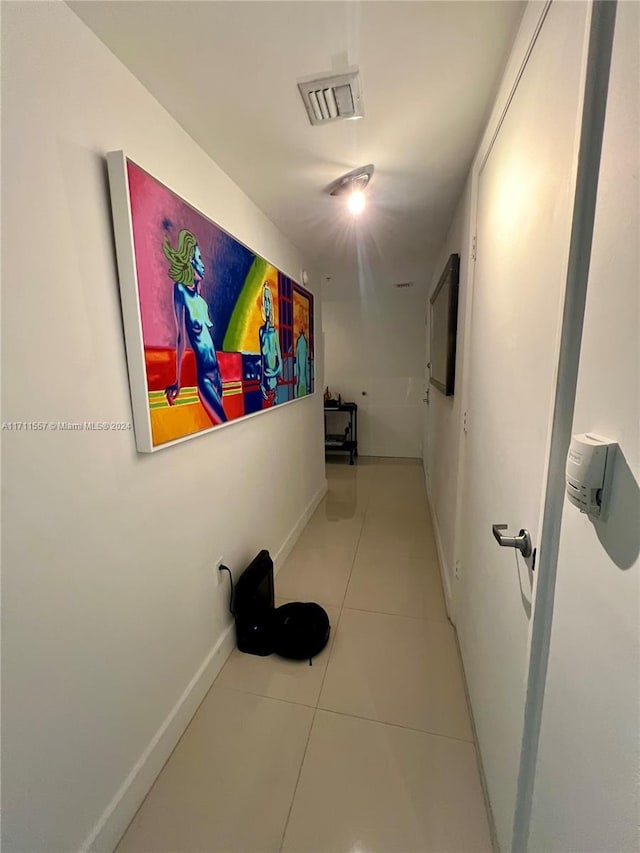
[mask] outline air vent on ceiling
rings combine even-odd
[[[357,69],[348,73],[321,78],[297,83],[310,121],[312,125],[323,124],[340,120],[357,118],[363,116],[363,109],[359,73]]]
[[[414,287],[414,282],[410,281],[406,282],[402,282],[394,284],[395,287],[401,289]]]

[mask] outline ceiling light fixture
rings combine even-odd
[[[369,183],[374,171],[374,164],[367,164],[366,166],[360,167],[342,176],[333,182],[326,188],[329,195],[336,196],[347,195],[347,206],[350,212],[354,215],[359,215],[364,209],[366,202],[366,198],[364,192]]]
[[[348,196],[347,203],[348,210],[354,215],[359,215],[364,210],[366,203],[365,195],[362,190],[356,189]]]

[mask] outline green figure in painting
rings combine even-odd
[[[295,344],[295,396],[300,397],[305,396],[310,393],[310,365],[308,344],[302,328]]]
[[[176,352],[176,381],[164,390],[169,404],[173,406],[180,391],[180,376],[185,347],[185,332],[195,356],[198,389],[200,400],[214,425],[227,420],[222,403],[222,383],[211,331],[213,327],[209,314],[208,304],[199,291],[205,272],[205,268],[196,238],[189,230],[181,230],[178,236],[178,245],[175,250],[166,238],[162,249],[170,264],[169,273],[174,282],[174,307],[177,331]]]

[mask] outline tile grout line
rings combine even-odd
[[[466,744],[475,750],[475,743],[473,739],[466,739],[433,731],[426,730],[365,716],[323,707],[319,707],[315,710],[342,717],[368,722],[383,726],[387,726],[429,736]]]
[[[307,753],[315,721],[319,708],[320,698],[335,645],[337,632],[342,616],[346,594],[353,570],[362,534],[366,513],[366,509],[353,557],[349,574],[342,601],[339,607],[338,619],[334,635],[333,645],[330,651],[317,696],[309,731],[293,792],[290,805],[285,822],[279,848],[280,853],[282,853],[284,842],[295,800],[299,783]]]
[[[408,614],[393,612],[370,609],[366,609],[362,607],[344,606],[343,609],[358,612],[376,615],[380,615],[410,619],[423,622],[428,622],[438,624],[445,624],[452,628],[450,621],[446,616],[440,619],[426,616],[416,616]]]
[[[350,607],[345,607],[345,603],[349,585],[352,576],[355,563],[367,520],[369,516],[371,501],[371,494],[369,494],[369,498],[364,511],[364,519],[360,537],[359,538],[353,565],[348,580],[342,605],[342,609],[356,610],[361,612],[370,613],[378,613],[391,616],[397,615],[407,618],[411,618],[433,622],[441,622],[448,623],[445,610],[445,617],[443,620],[433,619],[427,616],[426,617],[403,614],[390,613],[386,611],[372,610],[368,610],[364,608]],[[397,556],[407,559],[413,559],[422,562],[425,555],[416,556],[411,554],[398,554]],[[426,519],[428,519],[428,502],[427,509]],[[426,491],[425,493],[425,501],[427,501]]]
[[[317,706],[313,709],[313,713],[302,757],[293,790],[289,807],[283,828],[278,850],[281,852],[283,848],[285,837],[294,803],[297,790],[308,749],[315,719],[318,710]]]
[[[317,706],[306,704],[307,703],[267,695],[250,690],[243,689],[238,687],[222,686],[218,686],[216,689],[250,696],[275,702],[281,702],[287,704],[294,705],[301,708],[306,708],[311,710],[315,710]]]
[[[350,582],[352,577],[355,564],[362,539],[366,517],[366,508],[363,516],[363,520],[352,560],[350,569],[340,607],[340,618],[341,618]]]

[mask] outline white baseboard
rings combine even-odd
[[[235,646],[234,622],[231,622],[224,630],[180,697],[80,848],[80,853],[112,853],[194,715]],[[328,486],[325,480],[312,499],[274,557],[274,574],[281,567],[311,516],[326,493]]]
[[[274,576],[278,573],[310,518],[320,502],[328,490],[328,484],[325,478],[323,483],[307,506],[301,517],[285,540],[283,544],[272,558],[274,563]]]
[[[451,576],[447,562],[444,554],[437,516],[435,510],[432,498],[429,480],[425,472],[425,480],[428,502],[434,533],[441,578],[444,592],[446,609],[449,620],[455,625],[452,595],[450,578]]]
[[[166,718],[81,847],[81,852],[106,853],[113,851],[198,708],[235,645],[234,622],[226,627],[173,708]]]
[[[450,580],[451,576],[444,556],[438,522],[432,499],[429,481],[425,468],[425,481],[431,518],[433,527],[441,576],[445,598],[445,603],[448,617],[454,627],[455,640],[459,659],[462,666],[464,687],[467,706],[470,717],[477,763],[489,825],[492,849],[499,853],[492,808],[488,793],[486,778],[480,752],[474,715],[469,693],[465,667],[457,629],[455,623],[451,592]]]

